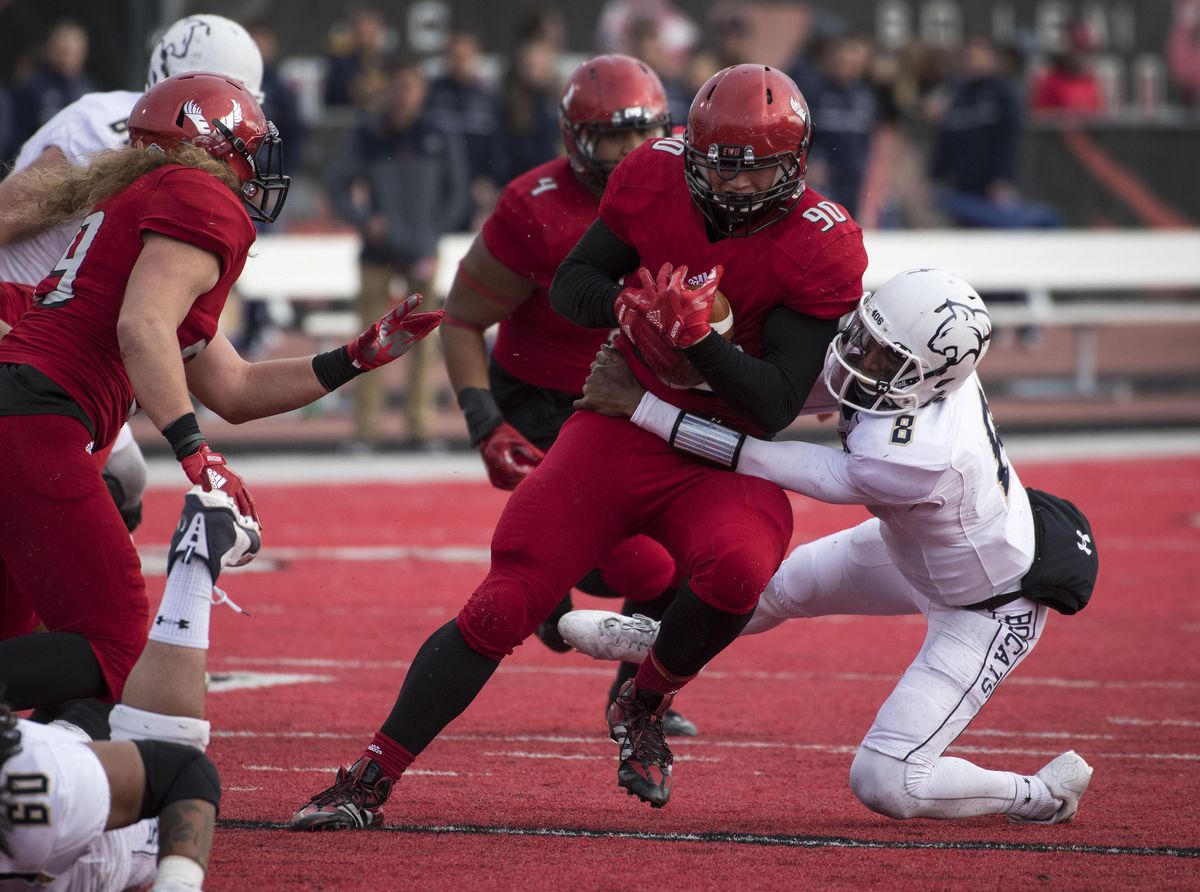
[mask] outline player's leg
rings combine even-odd
[[[626,438],[643,439],[644,432],[626,422],[583,413],[566,424],[555,446],[535,472],[515,490],[506,505],[493,535],[491,570],[455,619],[435,631],[415,655],[392,711],[362,755],[349,770],[341,769],[333,785],[315,796],[292,817],[291,827],[303,830],[364,828],[382,820],[380,810],[394,783],[427,745],[474,700],[504,657],[530,636],[571,586],[627,535],[626,516],[637,502],[636,495],[622,486],[629,461],[624,443]]]
[[[87,450],[90,437],[80,422],[62,415],[0,417],[0,462],[13,485],[0,488],[0,558],[49,633],[19,637],[0,643],[0,677],[5,679],[9,701],[19,709],[84,697],[117,698],[144,644],[148,610],[138,556],[95,463]]]
[[[929,629],[923,647],[877,715],[851,768],[851,786],[860,800],[875,811],[896,818],[918,817],[947,819],[1007,813],[1017,820],[1056,821],[1071,817],[1090,776],[1090,768],[1073,753],[1061,756],[1034,776],[984,769],[964,759],[943,756],[945,749],[959,736],[1005,678],[1026,658],[1040,640],[1048,609],[1025,598],[993,611],[969,610],[931,603],[928,612]]]
[[[857,526],[796,547],[768,582],[742,635],[764,633],[789,619],[833,615],[899,615],[919,613],[925,600],[897,570],[880,537],[878,520],[873,518]],[[624,620],[607,611],[575,611],[561,622],[563,633],[573,647],[597,659],[620,659],[641,664],[657,637],[660,624],[639,619]]]
[[[103,478],[129,532],[133,532],[141,522],[142,512],[142,501],[147,479],[147,466],[143,455],[127,423],[119,433],[106,460],[102,473]]]
[[[203,492],[197,487],[185,495],[182,513],[169,548],[167,582],[149,634],[148,644],[128,677],[121,703],[114,707],[109,719],[114,740],[153,739],[181,743],[205,751],[209,737],[209,724],[205,719],[205,679],[211,608],[224,597],[214,587],[223,567],[244,564],[258,552],[261,542],[258,523],[239,514],[232,499],[221,491]]]
[[[610,734],[620,747],[619,784],[656,808],[666,804],[670,794],[672,757],[660,722],[674,695],[739,634],[751,617],[759,595],[782,560],[792,531],[792,512],[785,493],[773,483],[680,461],[669,469],[665,463],[660,473],[672,481],[673,498],[643,531],[665,546],[684,568],[688,579],[665,613],[657,639],[632,682],[624,687],[609,712]]]

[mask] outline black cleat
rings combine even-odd
[[[387,799],[394,784],[393,779],[385,776],[377,762],[363,756],[348,769],[339,768],[335,782],[331,787],[317,794],[303,807],[294,814],[290,822],[290,829],[310,831],[354,829],[366,829],[383,823],[382,806]]]
[[[558,653],[566,653],[572,650],[572,646],[568,644],[558,630],[558,621],[573,608],[571,597],[568,593],[556,607],[550,616],[538,626],[535,632],[536,637],[547,647],[551,650]]]
[[[668,802],[671,790],[671,767],[673,759],[664,734],[663,719],[672,701],[671,695],[664,695],[654,708],[642,699],[631,680],[625,683],[608,710],[610,737],[620,746],[620,761],[618,769],[618,783],[631,795],[635,795],[655,808],[661,808]]]

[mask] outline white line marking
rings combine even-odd
[[[1200,727],[1200,721],[1181,719],[1145,719],[1130,717],[1107,717],[1109,722],[1116,725],[1143,726],[1185,727],[1187,728]]]
[[[612,757],[611,753],[602,755],[576,754],[566,754],[543,752],[515,751],[486,751],[480,754],[485,757],[493,757],[535,759],[573,760],[586,761],[610,761]],[[675,754],[675,761],[719,763],[725,760],[719,758],[690,755],[683,755]]]
[[[308,546],[288,546],[272,547],[266,544],[260,558],[244,566],[227,568],[221,573],[257,573],[278,571],[281,562],[344,562],[371,563],[411,560],[457,564],[488,564],[490,560],[490,549],[485,546],[452,546],[436,547],[414,546],[346,546],[342,547]],[[143,574],[147,576],[166,576],[168,544],[140,545],[138,551],[142,564]]]
[[[236,690],[257,689],[283,685],[314,683],[330,683],[336,680],[334,676],[296,673],[266,673],[243,671],[221,673],[217,672],[211,674],[207,690],[209,694],[223,693]]]
[[[289,766],[255,765],[243,764],[242,768],[249,771],[266,772],[313,773],[335,775],[340,767],[311,767]],[[462,772],[452,771],[435,771],[409,768],[405,772],[405,776],[449,776],[453,777],[462,776]]]

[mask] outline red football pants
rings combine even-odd
[[[657,599],[669,589],[677,588],[683,578],[682,570],[662,545],[646,536],[637,535],[618,544],[599,564],[597,568],[604,585],[617,595],[631,602],[640,603]]]
[[[786,496],[775,483],[705,466],[672,449],[664,441],[627,421],[580,410],[567,421],[554,445],[534,473],[517,487],[506,506],[493,536],[491,570],[457,616],[457,627],[475,651],[496,660],[511,653],[551,612],[565,591],[625,539],[641,532],[662,544],[682,569],[697,597],[719,610],[736,614],[749,613],[783,558],[792,533],[792,513]]]
[[[85,450],[91,439],[81,422],[63,415],[0,416],[0,560],[0,598],[4,599],[6,620],[21,613],[9,607],[9,600],[23,601],[50,631],[72,633],[85,638],[92,647],[107,682],[111,699],[119,700],[125,680],[146,643],[149,608],[138,555],[103,480],[96,457]]]

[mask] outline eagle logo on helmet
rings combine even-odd
[[[928,349],[946,359],[943,371],[964,361],[973,355],[977,361],[991,335],[990,317],[985,309],[976,309],[964,303],[948,300],[936,309],[935,313],[948,312],[948,316],[943,319],[928,343]]]
[[[207,135],[211,133],[211,127],[205,118],[203,112],[198,103],[195,99],[190,99],[183,106],[181,112],[181,116],[189,119],[197,131],[198,135]]]
[[[807,121],[807,115],[803,106],[794,95],[793,97],[789,97],[792,110],[803,120]]]
[[[218,119],[220,123],[226,127],[229,131],[233,132],[243,122],[243,113],[240,104],[237,100],[232,100],[232,109],[228,114]]]

